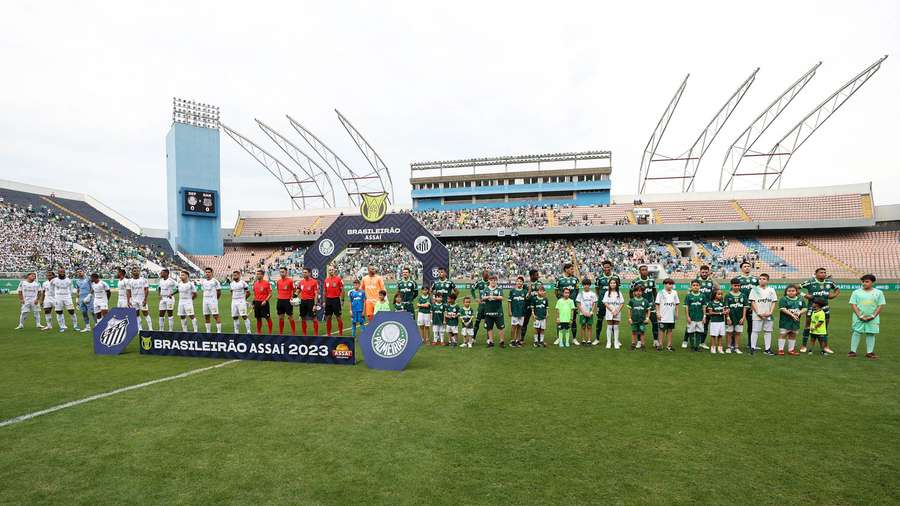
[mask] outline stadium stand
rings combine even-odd
[[[215,277],[227,277],[235,270],[240,271],[243,277],[250,277],[258,268],[268,269],[276,259],[279,249],[269,246],[229,246],[221,256],[206,255],[187,255],[192,262],[203,268],[212,267]]]
[[[861,195],[857,194],[785,198],[772,198],[742,199],[737,201],[753,221],[789,221],[814,220],[863,219],[864,215]]]

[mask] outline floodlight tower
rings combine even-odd
[[[372,172],[362,175],[368,178],[376,177],[380,183],[381,191],[388,194],[388,203],[392,202],[394,189],[389,169],[378,154],[355,127],[350,123],[348,119],[335,109],[338,118],[341,123],[370,165]]]
[[[201,102],[174,97],[172,123],[166,138],[166,149],[168,238],[173,250],[191,254],[220,255],[224,252],[221,234],[219,107]]]

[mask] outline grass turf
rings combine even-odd
[[[836,300],[830,327],[835,356],[775,357],[643,352],[596,349],[485,349],[482,329],[477,349],[423,348],[404,373],[370,371],[363,364],[353,367],[242,361],[189,377],[147,387],[0,428],[0,502],[90,504],[239,502],[328,504],[367,503],[469,504],[474,503],[768,503],[863,504],[900,502],[900,397],[897,393],[900,360],[898,295],[888,294],[876,362],[847,358],[849,315],[846,294]],[[15,296],[1,296],[0,309],[0,420],[98,393],[219,363],[215,360],[139,356],[135,339],[127,353],[117,357],[94,356],[88,334],[42,332],[32,329],[12,332],[19,309]]]

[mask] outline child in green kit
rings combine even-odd
[[[546,322],[549,304],[544,287],[540,285],[537,290],[536,294],[532,296],[530,307],[534,319],[533,326],[535,330],[534,347],[546,347],[544,340],[544,335],[546,328]]]
[[[472,299],[467,295],[463,300],[463,305],[459,310],[459,315],[461,326],[461,334],[463,342],[461,346],[463,348],[472,348],[474,340],[474,330],[475,312],[471,306]]]
[[[847,355],[852,358],[856,356],[856,351],[861,335],[866,335],[866,358],[874,360],[879,358],[874,352],[875,339],[880,329],[880,314],[885,304],[885,299],[882,291],[873,286],[876,280],[875,275],[867,274],[860,278],[862,283],[862,288],[856,289],[852,294],[849,302],[853,311],[852,333],[850,350]]]
[[[446,330],[450,343],[449,343],[451,347],[456,347],[458,344],[457,338],[459,329],[459,313],[460,309],[456,302],[456,295],[452,293],[448,296],[448,302],[445,306],[445,312]]]
[[[384,290],[379,290],[379,299],[375,302],[374,309],[374,314],[383,311],[390,311],[391,309],[390,303],[386,299],[388,293]]]
[[[799,296],[800,290],[798,285],[792,284],[785,289],[785,295],[779,300],[779,328],[780,336],[778,340],[778,345],[779,349],[777,354],[782,357],[785,353],[785,342],[787,342],[788,348],[787,354],[793,356],[800,355],[795,349],[796,341],[796,335],[800,327],[800,318],[804,311],[804,299]]]
[[[571,343],[571,334],[572,322],[575,309],[574,301],[570,297],[570,289],[567,287],[562,290],[561,298],[557,300],[555,307],[558,313],[557,323],[559,338],[560,336],[559,347],[570,347]]]
[[[817,340],[820,345],[822,355],[826,356],[831,353],[827,346],[827,326],[826,315],[823,308],[826,306],[827,302],[820,298],[814,298],[812,304],[812,312],[810,316],[810,336],[811,342],[808,350],[811,355],[815,344]]]
[[[635,350],[638,346],[639,340],[641,344],[640,348],[642,352],[646,350],[646,336],[645,331],[646,325],[650,324],[650,313],[651,305],[649,301],[643,297],[644,287],[639,284],[633,285],[628,304],[629,312],[629,317],[628,321],[631,327],[631,332],[632,336],[631,343],[631,350]]]
[[[431,310],[432,322],[432,345],[446,346],[446,342],[444,340],[444,336],[446,327],[445,322],[445,312],[446,304],[443,303],[442,294],[439,292],[434,292],[432,296]]]

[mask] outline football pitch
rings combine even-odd
[[[13,294],[0,297],[0,421],[72,401],[219,364],[226,365],[119,393],[0,428],[0,504],[208,504],[213,503],[378,504],[767,503],[842,504],[900,504],[900,296],[888,292],[875,361],[847,358],[850,314],[847,291],[834,301],[830,332],[834,356],[777,357],[691,353],[678,347],[674,353],[618,351],[597,348],[541,349],[521,349],[485,349],[483,328],[475,349],[423,347],[403,373],[372,371],[365,367],[140,356],[135,338],[126,354],[114,357],[93,355],[90,334],[38,332],[29,316],[27,330],[13,331],[20,306]],[[222,303],[224,331],[231,331],[226,294]],[[680,347],[681,324],[674,337]],[[548,329],[548,346],[556,333]]]

